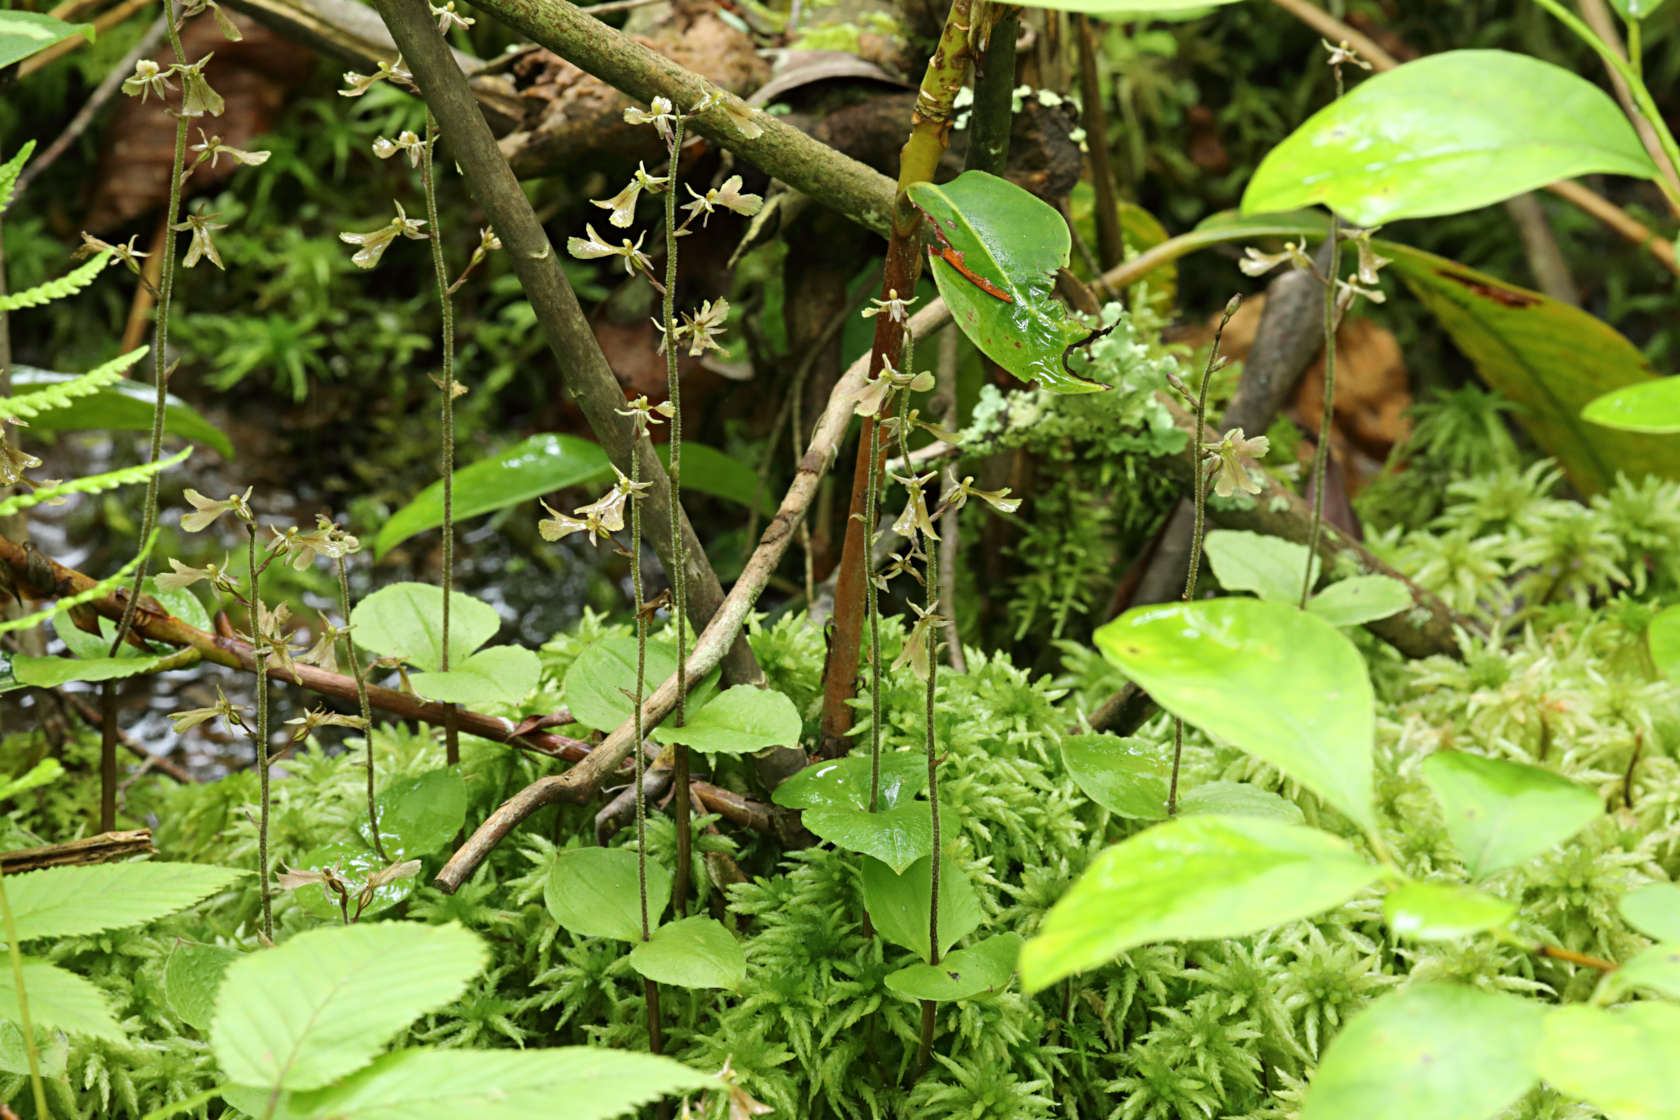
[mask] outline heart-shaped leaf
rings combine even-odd
[[[798,744],[804,726],[797,709],[786,694],[749,685],[738,685],[725,690],[709,700],[695,712],[682,728],[663,724],[660,736],[661,742],[685,745],[708,754],[746,754],[776,746],[793,746]]]
[[[468,802],[465,782],[456,768],[440,768],[388,783],[377,796],[376,807],[383,849],[394,861],[435,855],[458,834],[464,823]],[[363,840],[371,843],[371,830],[364,813],[357,829]]]
[[[410,681],[417,694],[430,700],[474,706],[517,703],[537,687],[541,673],[540,661],[535,652],[522,646],[491,646],[452,663],[451,670],[413,674]]]
[[[1304,545],[1270,535],[1246,531],[1220,529],[1209,532],[1203,543],[1210,568],[1222,587],[1229,591],[1247,591],[1264,600],[1288,603],[1299,602],[1308,552]],[[1314,557],[1312,578],[1315,585],[1319,576],[1319,561]]]
[[[931,857],[923,857],[900,874],[878,860],[865,860],[860,872],[864,905],[881,938],[916,952],[926,962],[929,958],[931,878]],[[939,921],[940,954],[980,925],[984,917],[977,893],[967,875],[948,857],[940,858]]]
[[[808,809],[842,807],[868,810],[871,779],[871,758],[866,754],[854,754],[845,758],[820,762],[807,766],[777,786],[771,798],[777,805],[794,809]],[[918,751],[888,751],[881,754],[878,809],[891,809],[910,802],[927,785],[926,757]]]
[[[352,611],[351,619],[357,644],[381,656],[398,656],[428,672],[441,670],[443,592],[438,586],[406,581],[384,587],[361,600]],[[501,622],[494,608],[462,592],[451,593],[450,660],[457,665],[495,635]]]
[[[1472,879],[1518,864],[1569,838],[1603,812],[1597,796],[1587,789],[1539,767],[1455,751],[1441,751],[1423,760],[1422,775],[1442,805],[1445,822]]]
[[[637,941],[629,955],[630,965],[641,975],[658,983],[688,988],[736,988],[746,976],[746,960],[739,942],[722,924],[710,917],[694,916],[658,927],[647,942]]]
[[[1413,598],[1404,583],[1391,577],[1379,575],[1355,576],[1335,582],[1308,600],[1306,610],[1339,627],[1350,627],[1388,617],[1413,606]]]
[[[544,886],[545,904],[558,923],[573,934],[640,943],[642,932],[636,853],[626,848],[590,848],[567,849],[559,853]],[[650,862],[646,867],[648,922],[656,925],[667,904],[671,889],[671,875],[662,865]]]
[[[887,988],[902,997],[915,1000],[954,1001],[996,993],[1006,987],[1014,971],[1022,942],[1019,934],[1008,932],[987,938],[968,948],[956,950],[943,957],[938,965],[914,964],[889,974],[884,980]]]
[[[1170,760],[1159,745],[1139,738],[1122,738],[1110,735],[1072,735],[1063,738],[1062,757],[1070,776],[1085,794],[1111,812],[1131,819],[1154,820],[1164,818]]]
[[[932,829],[929,803],[913,800],[892,808],[871,813],[864,809],[846,806],[807,809],[801,817],[805,827],[815,835],[843,849],[869,855],[901,873],[932,851]]]

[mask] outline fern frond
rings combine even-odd
[[[4,213],[9,206],[12,199],[15,185],[23,167],[31,155],[37,142],[32,139],[25,142],[15,155],[0,166],[0,213]]]
[[[4,517],[52,499],[80,493],[96,493],[122,486],[146,481],[151,476],[180,463],[189,455],[191,449],[187,448],[167,459],[120,469],[73,480],[15,495],[0,502],[0,517]]]
[[[127,581],[133,574],[141,559],[149,554],[158,536],[158,531],[155,527],[144,545],[132,560],[117,572],[74,595],[58,599],[52,606],[24,617],[0,621],[0,633],[33,627],[45,621],[58,612],[110,594]]]
[[[89,286],[110,261],[111,253],[106,251],[63,276],[21,291],[0,296],[0,313],[40,306],[70,296]]]
[[[44,386],[32,392],[7,398],[0,398],[0,420],[15,418],[30,419],[44,412],[70,407],[75,399],[91,395],[103,388],[123,379],[125,371],[146,354],[149,348],[143,345],[71,380]]]

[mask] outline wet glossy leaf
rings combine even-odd
[[[1417,941],[1435,941],[1456,939],[1503,925],[1515,915],[1517,906],[1500,898],[1460,886],[1427,882],[1411,882],[1398,887],[1389,893],[1384,902],[1385,918],[1395,936]]]
[[[750,685],[738,685],[725,690],[713,697],[691,714],[686,725],[679,728],[667,724],[660,727],[660,740],[667,743],[682,744],[709,754],[749,754],[772,746],[796,746],[799,742],[804,723],[792,701],[783,693]]]
[[[746,976],[746,962],[743,950],[733,934],[714,918],[694,916],[660,926],[647,942],[637,941],[629,955],[630,966],[643,976],[660,983],[687,988],[713,988],[734,989]]]
[[[1022,943],[1019,933],[1008,932],[987,938],[968,948],[956,950],[943,957],[938,965],[915,964],[888,974],[884,981],[887,988],[902,997],[915,1000],[952,1001],[993,994],[1005,988],[1013,974]]]
[[[544,887],[545,904],[558,923],[575,935],[641,942],[642,929],[636,852],[623,848],[590,848],[565,849],[558,854]],[[670,872],[651,860],[646,867],[649,925],[657,924],[669,899],[672,885]]]
[[[1149,694],[1163,708],[1236,747],[1278,767],[1369,831],[1375,827],[1372,803],[1373,697],[1363,658],[1348,638],[1329,624],[1290,605],[1250,599],[1228,598],[1136,608],[1098,629],[1094,635],[1098,649]]]
[[[387,783],[375,800],[383,848],[393,860],[422,858],[436,854],[459,833],[464,823],[468,802],[466,787],[461,774],[453,768],[439,768],[411,777]],[[371,829],[364,810],[357,828],[362,840],[371,843]]]
[[[1251,592],[1260,599],[1286,603],[1299,603],[1307,552],[1306,546],[1269,535],[1239,530],[1215,530],[1207,534],[1204,544],[1205,554],[1214,575],[1225,590]],[[1313,565],[1313,581],[1317,583],[1319,563],[1315,557]]]
[[[863,902],[878,934],[885,940],[916,952],[925,962],[928,958],[930,904],[931,858],[924,856],[900,874],[878,860],[865,860],[860,871]],[[950,857],[941,857],[939,908],[939,937],[941,954],[980,925],[984,918],[979,899],[970,879]]]
[[[507,645],[480,649],[464,659],[453,660],[450,671],[415,673],[409,679],[416,693],[426,699],[475,707],[484,705],[517,703],[537,687],[541,673],[540,660],[535,652],[523,647]]]
[[[1358,1014],[1332,1039],[1310,1083],[1301,1120],[1491,1120],[1534,1086],[1533,1056],[1542,1034],[1542,1006],[1507,994],[1442,983],[1419,983],[1378,999]]]
[[[1680,433],[1680,377],[1667,377],[1623,387],[1593,399],[1582,409],[1582,417],[1590,422],[1613,429],[1650,434],[1669,435]]]
[[[866,752],[840,759],[819,762],[804,768],[778,786],[772,796],[774,803],[787,808],[804,809],[843,807],[867,810],[871,778],[871,760]],[[890,809],[911,802],[927,783],[926,759],[922,753],[909,751],[884,751],[881,758],[878,809]]]
[[[1653,662],[1658,671],[1673,682],[1680,683],[1680,605],[1667,607],[1653,618],[1647,630],[1647,641]]]
[[[221,946],[178,941],[171,950],[164,969],[164,991],[170,1008],[186,1023],[200,1031],[209,1031],[212,1022],[216,995],[229,965],[243,954],[233,949]]]
[[[1618,909],[1628,923],[1645,935],[1660,941],[1680,941],[1680,886],[1672,883],[1650,883],[1626,894],[1619,900]]]
[[[1068,264],[1071,241],[1065,220],[1047,204],[1006,180],[978,171],[967,171],[945,185],[926,182],[911,185],[909,197],[929,218],[962,267],[936,254],[930,257],[932,277],[958,325],[983,353],[1022,381],[1034,381],[1056,392],[1091,392],[1107,387],[1067,372],[1062,358],[1091,333],[1090,329],[1072,319],[1065,305],[1054,297],[1055,272]]]
[[[1322,203],[1358,226],[1372,226],[1397,219],[1457,213],[1494,203],[1556,181],[1591,173],[1611,173],[1650,179],[1657,171],[1625,115],[1607,93],[1570,70],[1526,55],[1494,50],[1458,50],[1432,55],[1360,81],[1346,96],[1319,111],[1263,159],[1244,193],[1244,213],[1279,212]]]
[[[1179,816],[1210,815],[1252,816],[1299,824],[1304,822],[1304,814],[1297,804],[1278,794],[1247,783],[1214,780],[1181,792],[1178,808]]]
[[[1676,1096],[1674,1076],[1675,1055],[1680,1053],[1680,1006],[1666,1001],[1641,1001],[1608,1010],[1576,1004],[1552,1008],[1546,1014],[1543,1034],[1535,1060],[1538,1073],[1556,1090],[1584,1100],[1613,1120],[1677,1120],[1680,1116],[1680,1096]]]
[[[1627,960],[1616,971],[1605,974],[1595,995],[1595,1002],[1609,1001],[1631,991],[1644,990],[1655,992],[1671,999],[1680,999],[1680,942],[1667,942],[1644,949]]]
[[[441,588],[428,584],[404,582],[386,586],[362,599],[352,611],[351,620],[358,645],[380,656],[399,656],[428,672],[440,670],[442,651],[441,625],[443,596]],[[465,660],[480,646],[492,638],[500,627],[500,619],[493,607],[462,592],[451,593],[450,657],[453,664]]]
[[[1133,819],[1154,820],[1164,818],[1171,759],[1161,746],[1143,739],[1094,734],[1065,736],[1061,747],[1064,764],[1073,780],[1088,797],[1117,815]]]
[[[114,431],[150,431],[156,402],[155,391],[150,385],[131,381],[121,381],[86,396],[76,398],[68,407],[52,409],[28,420],[31,433],[83,430]],[[228,460],[235,458],[235,450],[229,437],[182,400],[169,394],[165,406],[165,434],[204,444]],[[74,380],[76,375],[19,366],[13,372],[13,391],[20,393]]]
[[[75,657],[90,660],[114,657],[118,659],[151,659],[150,655],[125,642],[112,654],[111,649],[115,634],[116,621],[104,617],[100,619],[101,634],[95,635],[75,627],[68,617],[68,612],[61,611],[53,617],[54,631]],[[196,628],[206,630],[211,627],[211,619],[201,602],[190,589],[182,588],[159,592],[154,581],[147,579],[144,592],[151,595],[174,616]],[[174,652],[169,647],[154,644],[153,649],[160,653]]]
[[[843,849],[868,855],[901,872],[920,859],[927,857],[932,849],[932,830],[929,804],[925,801],[911,800],[896,807],[871,813],[865,809],[846,806],[806,809],[801,818],[805,827],[815,835]]]
[[[1378,869],[1341,840],[1325,832],[1257,817],[1183,816],[1137,834],[1104,851],[1047,914],[1039,932],[1023,949],[1020,965],[1024,987],[1032,992],[1075,972],[1104,964],[1128,948],[1158,941],[1236,937],[1305,917],[1343,903],[1379,876]]]
[[[1404,583],[1391,577],[1378,575],[1352,576],[1331,584],[1308,600],[1306,610],[1339,627],[1349,627],[1388,617],[1413,606],[1413,598]]]
[[[1539,767],[1455,751],[1441,751],[1423,761],[1422,775],[1442,806],[1445,823],[1472,879],[1518,864],[1566,840],[1603,812],[1597,796],[1587,789]]]
[[[0,67],[6,67],[78,34],[83,35],[91,44],[95,39],[95,25],[88,23],[70,24],[47,15],[28,11],[10,10],[0,12]]]

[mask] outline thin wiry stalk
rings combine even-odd
[[[378,823],[375,793],[375,766],[371,709],[365,681],[361,671],[353,637],[345,635],[346,663],[355,682],[361,717],[363,721],[366,747],[366,791],[368,815],[373,847],[382,862],[392,862],[383,848]],[[346,561],[340,554],[335,560],[340,596],[341,615],[348,626],[351,612]]]
[[[147,461],[154,464],[161,456],[167,395],[167,343],[176,266],[176,242],[173,227],[179,220],[188,133],[188,117],[178,115],[163,239],[153,352],[155,398]],[[111,657],[116,655],[132,623],[149,566],[149,556],[142,555],[135,571],[132,587],[111,648]],[[148,478],[139,539],[143,548],[151,539],[158,512],[159,474],[154,473]],[[164,0],[164,19],[170,45],[178,62],[185,63],[184,51],[176,21],[174,0]]]
[[[1194,523],[1184,597],[1185,603],[1194,602],[1205,529],[1207,482],[1206,472],[1199,462],[1193,486]],[[1234,297],[1228,303],[1215,332],[1199,391],[1195,415],[1194,438],[1199,440],[1205,424],[1209,386],[1216,371],[1223,332],[1240,304],[1240,297]],[[1174,717],[1174,746],[1167,805],[1168,816],[1176,815],[1178,804],[1178,791],[1183,744],[1183,719]]]
[[[267,644],[261,627],[257,553],[257,528],[254,518],[247,525],[249,541],[249,623],[256,677],[256,739],[259,768],[259,870],[263,936],[271,941],[273,932],[271,899],[269,885],[270,763],[268,748],[269,720],[267,657]]]
[[[3,875],[0,875],[0,918],[3,918],[17,1001],[20,1026],[27,1057],[33,1098],[37,1115],[41,1117],[50,1117],[46,1100],[38,1050],[29,1007],[23,973],[23,962],[15,926],[14,918],[4,886]]]
[[[868,807],[871,814],[878,811],[881,763],[882,678],[878,588],[871,570],[866,583],[866,609],[870,637],[871,723],[870,731],[871,779]],[[865,507],[865,522],[870,551],[865,555],[872,555],[878,511],[880,477],[879,424],[870,427],[869,466],[871,474],[868,480]]]
[[[663,317],[669,403],[672,407],[668,472],[670,484],[670,532],[672,613],[676,630],[678,693],[673,718],[675,727],[684,726],[686,711],[687,603],[685,571],[686,560],[681,529],[681,471],[682,415],[676,339],[675,296],[678,268],[676,205],[678,166],[685,119],[679,112],[672,125],[665,203],[665,281],[663,297]],[[673,817],[676,833],[676,865],[673,886],[673,910],[678,919],[685,916],[691,864],[690,805],[690,755],[687,746],[673,745]]]
[[[443,505],[441,583],[443,592],[440,669],[447,672],[450,667],[451,600],[453,587],[453,471],[454,455],[453,402],[455,395],[454,362],[454,319],[450,283],[444,258],[435,185],[434,151],[438,130],[436,119],[428,109],[425,140],[422,149],[421,176],[430,229],[429,239],[439,297],[442,328],[442,351],[441,462]],[[459,760],[458,730],[452,712],[445,720],[446,764],[455,765]]]
[[[642,710],[645,688],[647,633],[647,616],[643,608],[643,589],[641,565],[641,529],[640,492],[636,484],[640,482],[640,455],[631,455],[630,544],[632,581],[637,642],[637,665],[633,699],[635,746],[631,753],[634,759],[637,859],[641,938],[645,943],[651,936],[647,883],[646,816],[644,781],[645,763],[643,747],[645,739]],[[662,1051],[658,990],[657,983],[644,977],[643,983],[651,1051],[656,1054]],[[635,437],[640,438],[639,417]]]
[[[1307,546],[1308,550],[1299,605],[1304,609],[1312,591],[1314,580],[1314,559],[1317,555],[1322,524],[1325,482],[1330,441],[1334,420],[1335,352],[1337,281],[1340,267],[1341,235],[1340,218],[1332,211],[1329,232],[1331,242],[1328,274],[1325,278],[1324,329],[1324,379],[1323,410],[1314,459],[1312,481],[1313,497],[1311,521]]]

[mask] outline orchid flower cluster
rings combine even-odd
[[[1370,240],[1376,231],[1374,227],[1367,229],[1345,229],[1340,232],[1341,242],[1354,246],[1357,261],[1353,281],[1338,277],[1335,281],[1336,289],[1337,316],[1343,315],[1357,298],[1365,298],[1374,303],[1382,303],[1387,298],[1378,286],[1380,269],[1392,262],[1377,253]],[[1254,247],[1247,247],[1238,267],[1246,276],[1258,277],[1284,265],[1318,274],[1312,258],[1306,251],[1305,239],[1301,238],[1275,253],[1264,253]]]

